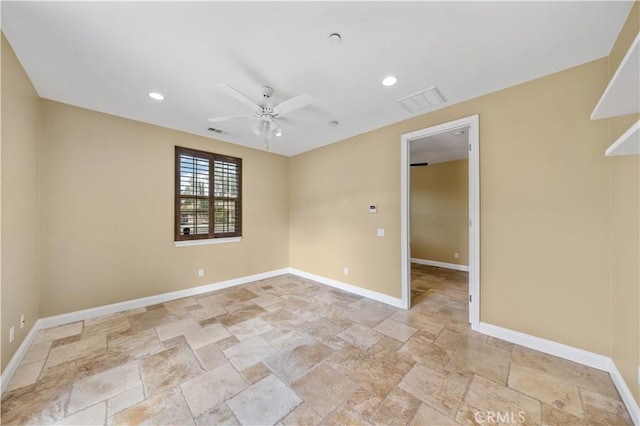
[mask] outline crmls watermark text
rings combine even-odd
[[[526,419],[525,416],[525,412],[521,411],[517,412],[511,411],[502,412],[498,411],[480,411],[475,413],[475,421],[480,424],[517,424],[524,423]]]

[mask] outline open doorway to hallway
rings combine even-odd
[[[473,325],[479,322],[479,160],[478,152],[479,141],[478,115],[476,115],[402,135],[401,146],[402,169],[401,181],[403,296],[406,308],[418,304],[444,302],[443,306],[450,302],[449,308],[455,310],[456,316],[463,315]],[[433,301],[424,300],[432,296]]]
[[[410,257],[412,266],[411,291],[412,306],[420,305],[456,318],[465,320],[469,318],[467,301],[469,292],[468,280],[469,260],[469,126],[414,139],[409,142],[410,166],[409,186],[410,224]]]

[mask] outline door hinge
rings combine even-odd
[[[472,296],[470,293],[469,298],[469,303],[472,303]]]
[[[473,145],[469,144],[469,151],[472,151],[472,146]]]
[[[472,221],[473,220],[469,219],[469,224],[470,228],[472,225]]]

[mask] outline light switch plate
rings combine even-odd
[[[384,237],[385,235],[385,229],[383,228],[378,228],[377,231],[377,236],[380,237]]]

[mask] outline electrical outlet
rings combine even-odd
[[[14,341],[14,337],[15,331],[13,326],[12,326],[9,331],[9,343],[12,343]]]
[[[22,314],[20,320],[20,329],[23,329],[25,324],[25,318],[24,314]]]
[[[457,252],[455,253],[454,254],[454,258],[457,259],[459,258],[459,253]]]
[[[349,274],[349,270],[348,267],[344,267],[344,275],[348,275]]]
[[[377,231],[377,236],[380,237],[384,237],[385,235],[385,229],[383,228],[378,228]]]
[[[204,277],[204,269],[199,269],[198,272],[198,277]]]

